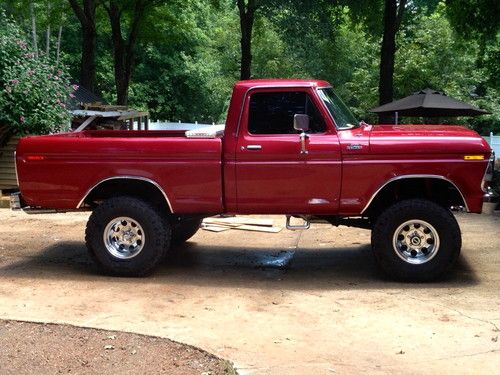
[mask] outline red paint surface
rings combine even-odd
[[[328,82],[309,80],[253,80],[236,83],[231,100],[224,137],[213,139],[187,139],[181,131],[92,131],[23,138],[17,147],[17,166],[22,196],[29,205],[60,209],[74,209],[90,188],[104,179],[117,176],[133,176],[146,178],[154,181],[164,189],[175,213],[274,213],[359,215],[376,191],[392,178],[410,175],[433,175],[443,177],[453,182],[464,196],[471,212],[480,212],[482,201],[481,182],[491,150],[488,144],[475,132],[459,126],[404,125],[363,126],[350,130],[338,130],[316,93],[316,88],[329,86]],[[322,134],[311,134],[307,142],[308,154],[301,154],[299,135],[250,135],[247,130],[247,97],[255,90],[304,90],[310,93],[327,123],[327,131]],[[464,155],[484,155],[485,161],[464,161]],[[246,145],[261,144],[262,150],[247,150]]]

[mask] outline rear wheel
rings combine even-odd
[[[139,199],[131,197],[117,197],[108,199],[95,209],[89,219],[86,230],[86,244],[93,259],[107,272],[115,275],[130,276],[142,276],[150,273],[168,251],[170,244],[171,230],[168,221],[158,211],[155,207]]]
[[[412,199],[399,202],[385,210],[378,218],[372,230],[372,245],[375,257],[382,270],[391,277],[401,280],[414,281],[429,281],[444,275],[455,263],[459,255],[461,247],[461,234],[457,221],[450,211],[430,201],[418,199]]]

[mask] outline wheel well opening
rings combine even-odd
[[[150,203],[166,212],[171,212],[167,199],[161,189],[151,182],[139,179],[123,178],[118,178],[105,181],[94,187],[84,200],[84,203],[92,207],[94,207],[103,201],[112,197],[125,196],[135,197]]]
[[[466,203],[457,187],[449,181],[442,179],[428,177],[430,178],[407,178],[394,181],[384,186],[382,190],[378,192],[376,196],[364,212],[368,216],[378,216],[383,210],[396,202],[408,199],[419,198],[430,200],[446,208],[457,207],[461,206],[465,207]]]

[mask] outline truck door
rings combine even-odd
[[[236,153],[236,176],[238,211],[242,213],[309,214],[332,214],[338,211],[341,180],[341,157],[339,141],[333,123],[312,88],[285,88],[283,89],[254,89],[247,95],[239,125],[238,142]],[[307,114],[309,118],[309,130],[303,146],[298,131],[293,128],[294,114]]]

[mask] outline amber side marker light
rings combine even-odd
[[[483,160],[485,159],[484,155],[465,155],[464,158],[464,160]]]

